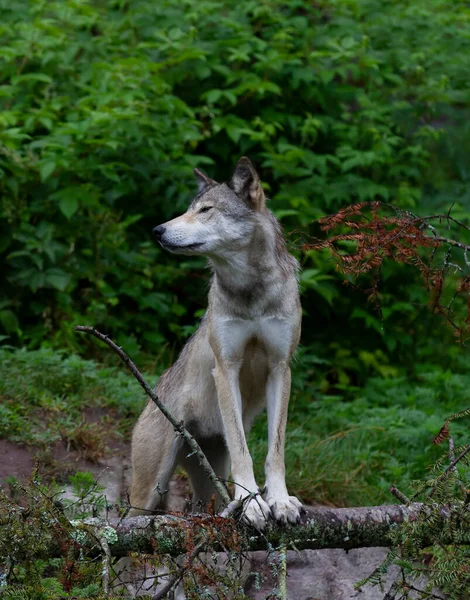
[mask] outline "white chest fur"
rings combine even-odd
[[[233,364],[242,363],[249,341],[254,340],[263,346],[269,363],[273,364],[289,360],[294,340],[295,333],[297,329],[297,320],[294,315],[292,319],[275,317],[277,316],[261,317],[254,319],[245,319],[229,317],[215,317],[212,322],[210,335],[211,345],[216,345],[217,355],[222,361]]]

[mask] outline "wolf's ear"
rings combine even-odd
[[[199,169],[195,168],[194,171],[193,171],[197,181],[198,187],[199,192],[202,192],[206,187],[217,184],[216,183],[213,179],[212,179],[200,171]]]
[[[238,196],[250,205],[254,209],[262,212],[265,208],[265,198],[258,174],[250,160],[246,157],[241,157],[236,165],[234,173],[228,184]]]

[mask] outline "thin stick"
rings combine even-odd
[[[441,600],[445,600],[442,596],[438,596],[430,592],[427,592],[423,590],[421,590],[415,587],[411,584],[408,583],[406,584],[409,590],[415,591],[421,594],[426,596],[426,598]]]
[[[470,445],[468,445],[457,458],[453,460],[443,473],[436,481],[442,479],[449,471],[453,470],[458,463],[465,457],[468,452],[470,452]]]
[[[185,573],[191,566],[194,561],[203,549],[206,544],[206,540],[203,540],[195,546],[187,557],[184,565],[180,568],[176,574],[172,576],[162,589],[153,596],[152,595],[152,600],[159,600],[163,599],[170,590],[178,585]]]
[[[188,556],[184,565],[179,569],[177,573],[170,578],[163,588],[152,597],[152,600],[159,600],[165,597],[165,595],[177,586],[183,577],[185,573],[191,566],[194,561],[206,545],[206,540],[201,540],[193,549]],[[237,500],[233,500],[217,515],[223,518],[230,518],[235,511],[241,506],[242,501],[238,499]]]
[[[285,543],[282,543],[279,548],[279,592],[278,596],[280,600],[287,600],[287,547]]]
[[[101,547],[103,551],[102,562],[102,580],[103,594],[108,596],[109,592],[109,585],[111,562],[111,553],[108,542],[105,535],[100,535],[99,540]]]
[[[410,499],[397,488],[393,485],[391,485],[389,489],[390,493],[392,493],[400,502],[404,504],[408,504],[410,503]]]
[[[454,470],[456,465],[470,452],[470,445],[468,445],[456,459],[452,461],[442,474],[435,480],[432,488],[428,495],[428,498],[432,496],[436,490],[436,484],[442,480],[450,471]]]
[[[217,492],[225,505],[229,504],[231,500],[226,488],[217,476],[201,448],[195,439],[184,426],[183,422],[178,422],[168,410],[148,384],[134,363],[120,347],[107,336],[90,326],[76,326],[73,330],[91,334],[111,348],[122,360],[137,380],[146,393],[170,422],[174,428],[184,439],[188,444],[195,455],[206,474],[212,481]]]
[[[219,516],[223,518],[227,518],[231,517],[234,512],[242,505],[243,501],[240,499],[235,499],[237,500],[232,500],[223,510],[219,512]]]
[[[451,464],[455,459],[455,451],[454,440],[452,436],[450,436],[449,439],[449,457]],[[457,472],[457,469],[455,465],[452,469],[452,471]]]

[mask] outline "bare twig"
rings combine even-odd
[[[434,480],[433,486],[428,495],[429,498],[435,493],[437,485],[440,481],[445,478],[450,471],[454,470],[456,466],[470,451],[470,443],[455,460],[454,459],[441,475]]]
[[[442,596],[438,596],[431,592],[427,592],[423,590],[421,590],[408,583],[406,583],[407,586],[409,590],[415,591],[422,595],[422,597],[438,600],[445,600]]]
[[[454,440],[452,436],[450,436],[449,439],[449,458],[451,463],[456,460],[455,459],[455,451]],[[456,472],[457,470],[455,464],[453,468],[452,466],[452,471]]]
[[[392,485],[391,485],[389,489],[389,490],[400,502],[404,504],[408,504],[410,501],[407,496],[400,491],[396,486]]]
[[[285,543],[282,543],[279,548],[279,565],[278,582],[279,592],[278,596],[280,600],[287,600],[287,547]]]
[[[176,430],[188,444],[195,455],[206,474],[212,481],[217,492],[225,505],[229,504],[231,500],[227,490],[221,481],[217,476],[201,448],[195,439],[184,426],[183,422],[178,422],[168,410],[148,384],[136,366],[124,351],[107,336],[90,326],[77,326],[73,328],[77,331],[91,334],[111,348],[122,360],[137,380],[146,393],[170,422]]]
[[[153,600],[160,600],[180,583],[184,575],[192,565],[194,561],[203,550],[207,544],[207,540],[202,540],[196,545],[187,557],[185,562],[178,572],[172,576],[161,590],[151,598]],[[218,516],[224,518],[230,518],[236,510],[242,506],[245,499],[237,499],[231,501],[219,514]]]
[[[458,457],[451,461],[451,462],[441,475],[440,475],[432,482],[432,486],[430,490],[427,495],[428,498],[432,497],[436,491],[438,483],[442,481],[448,474],[450,472],[456,470],[456,466],[470,451],[470,443],[462,452]],[[412,500],[415,500],[418,496],[420,492],[417,492],[413,495]],[[423,503],[423,510],[425,506]]]
[[[160,600],[164,598],[171,590],[177,586],[183,577],[185,572],[190,568],[194,561],[204,548],[206,545],[207,541],[204,539],[195,546],[186,558],[185,563],[178,571],[175,575],[172,576],[159,592],[156,593],[152,598],[152,600]]]
[[[242,499],[235,499],[237,500],[232,500],[223,510],[219,512],[219,516],[223,518],[227,518],[231,517],[236,510],[240,507],[242,503]]]
[[[240,500],[231,501],[225,486],[215,473],[199,445],[195,439],[184,426],[183,422],[178,422],[168,410],[148,384],[136,366],[126,353],[107,336],[92,327],[86,326],[76,326],[74,330],[86,333],[90,333],[108,345],[112,350],[116,352],[132,373],[146,393],[157,406],[179,434],[183,437],[188,444],[206,473],[213,483],[225,506],[221,513],[222,517],[229,518],[241,504]],[[153,600],[158,600],[166,595],[178,585],[185,573],[206,545],[207,541],[203,540],[196,545],[187,557],[184,565],[167,582],[161,590],[154,595]],[[103,559],[103,589],[109,590],[109,564],[108,557],[109,547],[102,544],[105,555]]]
[[[103,594],[108,596],[109,592],[109,586],[111,563],[112,558],[108,542],[104,533],[99,536],[100,545],[103,551],[102,560],[102,578]]]
[[[395,580],[386,594],[383,598],[383,600],[395,600],[397,593],[398,593],[399,585]]]

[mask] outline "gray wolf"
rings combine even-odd
[[[160,377],[156,390],[160,398],[197,439],[218,476],[227,481],[231,469],[236,498],[248,498],[244,505],[244,518],[262,530],[270,516],[281,522],[298,523],[302,506],[298,499],[289,495],[286,487],[284,458],[285,432],[291,381],[290,360],[299,342],[301,321],[301,310],[297,279],[298,263],[287,251],[278,221],[268,209],[258,174],[248,158],[241,157],[229,182],[219,183],[195,169],[199,190],[185,214],[154,228],[153,234],[164,249],[176,254],[206,256],[213,273],[207,311],[196,332],[187,342],[175,364]],[[193,494],[193,506],[206,506],[216,492],[188,447],[175,434],[171,425],[150,401],[133,431],[132,448],[133,479],[130,499],[132,507],[131,516],[164,507],[167,486],[176,466],[180,464],[188,472]],[[265,464],[266,485],[262,496],[255,480],[252,461],[245,437],[255,417],[265,406],[268,414],[268,452]]]

